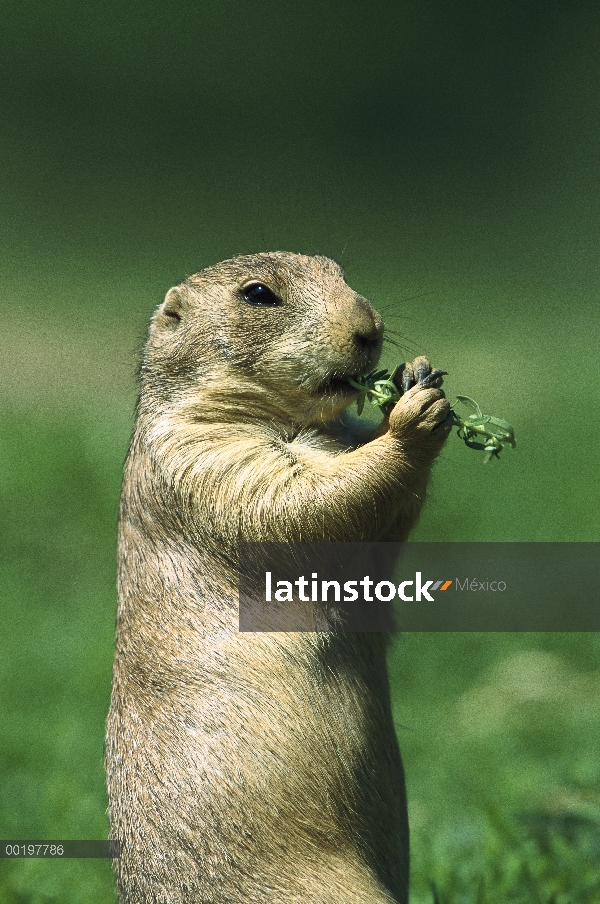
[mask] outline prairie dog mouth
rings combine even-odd
[[[347,394],[356,394],[357,390],[349,383],[349,378],[357,379],[357,375],[353,373],[345,376],[331,376],[319,385],[317,392],[319,394],[336,394],[340,393]]]

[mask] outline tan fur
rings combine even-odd
[[[125,845],[115,873],[122,903],[215,904],[379,904],[408,901],[408,833],[402,764],[392,723],[383,635],[314,633],[240,634],[237,630],[236,554],[238,540],[340,541],[405,539],[419,514],[431,465],[448,434],[448,404],[439,390],[415,387],[404,395],[380,429],[366,436],[345,410],[355,396],[346,384],[325,384],[373,369],[381,350],[383,323],[371,305],[349,288],[338,265],[328,259],[277,252],[236,258],[202,271],[170,291],[153,318],[143,358],[138,418],[124,475],[120,520],[117,641],[106,753],[111,834]],[[251,281],[263,282],[283,301],[276,307],[255,307],[245,302],[241,289]]]

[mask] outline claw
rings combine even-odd
[[[416,383],[422,383],[427,377],[431,375],[430,366],[427,364],[419,364],[416,370]]]
[[[445,375],[447,375],[447,372],[440,370],[435,370],[428,374],[418,381],[420,386],[424,386],[426,387],[430,386],[435,385],[438,380]]]
[[[412,386],[414,382],[412,371],[409,366],[405,364],[403,367],[401,374],[401,387],[403,393],[407,392]]]

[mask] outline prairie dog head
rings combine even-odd
[[[175,406],[202,420],[235,422],[263,420],[286,425],[313,426],[335,418],[357,395],[347,380],[373,369],[380,357],[384,328],[382,319],[369,302],[346,285],[342,269],[329,258],[276,252],[236,257],[200,271],[169,291],[153,317],[141,369],[142,385],[140,408],[150,412]]]

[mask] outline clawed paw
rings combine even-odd
[[[424,356],[419,356],[412,362],[406,362],[397,369],[394,375],[394,382],[401,394],[408,392],[414,386],[418,384],[430,387],[430,386],[438,388],[442,385],[443,377],[447,372],[440,370],[436,370],[432,371],[429,360]]]
[[[390,414],[389,426],[391,433],[404,441],[410,440],[411,436],[420,441],[433,442],[434,447],[440,446],[450,434],[453,424],[453,417],[450,405],[440,387],[445,372],[438,370],[432,371],[427,359],[421,358],[406,367],[402,375],[403,385],[407,386],[409,382],[407,372],[410,368],[410,380],[412,384],[403,394]]]

